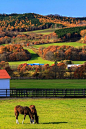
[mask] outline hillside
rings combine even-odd
[[[27,13],[23,14],[0,14],[0,30],[4,30],[8,31],[6,30],[16,31],[14,30],[20,31],[24,31],[35,30],[39,29],[54,28],[52,27],[56,28],[59,27],[57,28],[68,27],[83,26],[85,26],[86,24],[86,18],[77,18],[67,17],[56,15],[49,15],[45,16],[33,13]]]
[[[76,46],[76,45],[75,41],[82,43],[85,45],[86,41],[86,30],[85,32],[86,26],[86,18],[79,18],[65,17],[57,15],[49,15],[45,16],[33,13],[28,13],[26,14],[0,14],[0,45],[9,44],[9,45],[16,44],[14,45],[19,44],[24,48],[28,49],[28,48],[32,49],[35,53],[39,55],[39,54],[35,49],[37,45],[46,45],[51,46],[51,44],[55,43],[55,47],[57,42],[59,47],[61,42],[63,42],[63,45],[66,45],[66,41],[68,46],[68,42],[75,42],[72,44]],[[0,50],[1,50],[1,60],[2,62],[3,58],[8,58],[9,56],[5,57],[7,53],[10,53],[14,55],[15,55],[14,59],[10,60],[4,59],[6,61],[17,61],[24,61],[29,60],[27,59],[17,59],[17,57],[16,54],[11,53],[10,51],[8,52],[6,48],[2,46]],[[72,60],[76,61],[77,59],[75,59],[69,58]],[[44,58],[47,60],[45,61],[52,60],[50,59]],[[20,50],[19,57],[22,52]],[[35,62],[40,62],[38,59]],[[33,60],[33,53],[31,57]],[[83,45],[81,44],[80,44],[81,47]],[[83,58],[83,60],[85,60],[84,57]],[[43,60],[42,58],[42,62],[44,62]],[[78,59],[80,61],[82,59]],[[79,43],[78,44],[77,46],[79,46]],[[49,52],[48,54],[50,55]],[[6,50],[7,52],[6,54]],[[34,62],[34,60],[32,61]],[[75,55],[74,56],[75,58]]]

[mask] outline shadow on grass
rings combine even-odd
[[[61,123],[65,124],[69,122],[48,122],[46,123],[41,123],[44,124],[63,124]]]
[[[37,54],[31,53],[31,60],[33,60],[39,57],[39,55]]]
[[[42,123],[38,122],[40,123],[36,125],[43,124],[67,124],[69,122],[50,122]],[[31,123],[23,123],[27,125]],[[22,124],[21,122],[20,124]]]

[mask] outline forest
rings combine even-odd
[[[73,38],[76,37],[74,38],[78,37],[82,37],[80,35],[80,31],[83,30],[85,30],[86,28],[86,26],[82,26],[84,27],[74,27],[62,29],[56,30],[55,32],[58,36],[58,38],[61,38],[65,40],[66,39]]]
[[[67,27],[85,26],[86,24],[86,18],[79,18],[65,17],[59,16],[49,15],[45,16],[33,13],[27,13],[23,14],[0,14],[0,30],[4,30],[5,32],[5,30],[16,31],[14,30],[19,31],[27,31],[40,29],[44,29],[52,27],[59,27],[61,28],[66,26]]]
[[[11,15],[5,14],[0,14],[0,29],[6,31],[6,30],[13,31],[20,31],[18,32],[24,31],[28,31],[35,30],[44,29],[56,26],[57,27],[64,27],[64,26],[63,24],[55,23],[54,22],[49,20],[50,21],[44,22],[43,22],[40,20],[43,16],[37,14],[31,13],[27,13],[29,14],[9,14]],[[47,18],[46,16],[45,20]]]

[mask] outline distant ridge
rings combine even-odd
[[[50,15],[45,15],[48,16],[61,16],[58,14],[48,14]]]
[[[27,31],[31,30],[44,29],[51,28],[55,27],[56,28],[60,26],[60,28],[65,27],[71,27],[82,26],[86,26],[86,17],[79,18],[75,18],[71,17],[61,16],[57,14],[50,14],[45,16],[43,15],[33,13],[29,13],[19,14],[14,13],[10,14],[0,14],[0,26],[1,30],[9,30],[16,31],[14,30],[21,31]]]

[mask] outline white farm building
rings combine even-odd
[[[0,70],[0,97],[10,96],[10,77],[6,70]],[[9,90],[6,90],[7,89]]]

